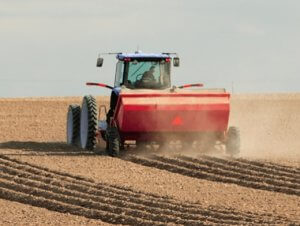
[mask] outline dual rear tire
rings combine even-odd
[[[66,127],[67,133],[67,144],[71,145],[75,145],[75,146],[80,144],[80,117],[81,109],[79,105],[70,105],[68,109],[67,118],[67,129]]]
[[[67,118],[67,144],[78,146],[84,149],[90,150],[94,150],[96,146],[97,141],[96,137],[97,133],[97,128],[98,124],[97,122],[98,118],[98,114],[96,100],[93,96],[89,95],[83,97],[82,106],[81,108],[79,105],[70,105],[68,109]]]
[[[81,107],[78,105],[70,105],[68,109],[67,118],[67,142],[68,144],[81,147],[83,149],[91,150],[91,151],[95,150],[97,142],[98,122],[98,110],[96,100],[93,96],[89,95],[84,96]],[[113,156],[118,156],[121,148],[121,144],[119,135],[117,127],[108,127],[105,134],[106,138],[107,146],[107,151],[108,155]]]
[[[96,135],[97,137],[98,116],[98,112],[97,107],[96,100],[93,96],[89,95],[88,96],[84,96],[82,103],[81,113],[80,120],[80,142],[81,148],[89,150],[94,150],[96,146],[97,140]]]

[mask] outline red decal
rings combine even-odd
[[[181,117],[177,116],[173,119],[172,124],[173,125],[174,125],[178,126],[183,124],[182,119]]]

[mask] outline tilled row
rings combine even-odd
[[[297,169],[293,169],[291,167],[284,168],[284,166],[281,166],[273,164],[270,166],[267,164],[262,163],[243,159],[225,159],[207,156],[201,156],[201,159],[203,159],[206,161],[210,161],[216,164],[220,163],[221,164],[229,167],[230,166],[250,170],[258,174],[262,174],[267,175],[271,177],[275,177],[279,179],[285,180],[300,184],[300,170],[298,173]],[[188,157],[184,157],[188,160],[197,162],[200,159],[193,159]]]
[[[135,192],[129,189],[123,189],[95,183],[56,174],[50,170],[45,171],[25,164],[21,162],[18,163],[14,160],[0,158],[0,168],[2,173],[0,175],[0,193],[2,198],[4,198],[54,210],[62,212],[66,212],[91,218],[100,219],[109,223],[134,224],[138,225],[143,224],[163,224],[168,223],[197,225],[201,223],[214,224],[242,224],[251,222],[262,223],[270,223],[270,219],[253,214],[246,214],[224,210],[220,211],[212,209],[203,209],[199,204],[182,204],[175,200],[169,198],[149,195],[145,193]],[[283,220],[278,218],[275,222],[282,222]]]
[[[252,188],[278,192],[287,194],[300,196],[299,184],[285,181],[281,181],[277,179],[271,178],[267,178],[259,176],[247,175],[247,173],[235,171],[236,172],[231,171],[228,169],[225,170],[216,166],[212,164],[209,166],[199,162],[197,163],[176,158],[166,157],[156,155],[149,158],[140,157],[132,155],[128,157],[128,160],[145,166],[154,167],[176,173],[192,177],[214,181],[226,183],[231,183],[243,186]]]
[[[103,184],[95,183],[92,179],[81,176],[73,175],[64,172],[52,170],[43,167],[37,166],[27,163],[22,162],[15,159],[11,159],[5,156],[0,155],[0,159],[1,163],[7,166],[11,166],[18,169],[23,173],[28,172],[33,176],[40,175],[46,177],[46,181],[49,183],[53,183],[52,178],[58,178],[65,183],[67,181],[72,183],[72,186],[74,186],[74,181],[76,186],[82,185],[84,190],[94,190],[91,192],[96,192],[100,191],[109,192],[111,196],[117,194],[122,196],[129,197],[134,199],[134,201],[142,202],[146,199],[151,201],[153,204],[158,203],[161,205],[166,205],[166,200],[180,211],[187,211],[187,209],[196,208],[196,209],[200,206],[190,203],[180,203],[180,206],[176,201],[174,202],[171,198],[160,196],[154,194],[135,191],[129,188],[121,186],[115,185]],[[151,205],[148,201],[144,205]],[[29,176],[26,173],[24,176],[25,177]],[[164,208],[169,208],[169,206],[164,206]],[[73,189],[75,187],[70,187]]]
[[[60,179],[57,181],[64,181],[63,185],[65,186],[67,181],[71,183],[70,188],[73,189],[81,189],[84,191],[88,190],[94,193],[100,191],[107,192],[111,195],[118,195],[133,198],[134,201],[143,202],[144,198],[151,201],[153,204],[158,203],[165,204],[166,200],[174,206],[178,206],[178,203],[172,201],[172,199],[168,199],[165,197],[159,196],[152,194],[135,191],[129,188],[113,185],[102,184],[98,184],[91,182],[89,178],[80,177],[82,179],[75,179],[79,177],[64,173],[64,174],[69,176],[61,176],[62,172],[58,175],[55,171],[51,172],[48,168],[46,172],[39,167],[35,167],[26,163],[25,164],[14,159],[12,161],[6,160],[1,160],[1,155],[0,157],[1,165],[10,166],[21,171],[18,172],[24,177],[32,177],[36,179],[36,176],[39,175],[45,177],[45,182],[50,183],[55,183],[52,179]],[[198,208],[198,205],[190,204],[181,204],[179,209],[192,208]],[[145,205],[151,205],[148,201]],[[13,163],[18,162],[18,165]],[[58,184],[60,187],[61,185],[59,182]],[[27,172],[32,174],[25,173]]]
[[[291,174],[300,174],[300,169],[295,167],[285,166],[280,165],[268,162],[264,162],[248,160],[246,159],[241,158],[236,160],[245,163],[247,163],[253,165],[254,165],[265,168],[279,170],[277,171],[284,172]]]
[[[189,214],[173,214],[170,210],[164,211],[160,211],[160,208],[147,207],[142,205],[134,204],[124,201],[113,199],[109,197],[106,198],[104,197],[86,194],[82,192],[78,192],[60,188],[60,187],[49,185],[42,183],[33,181],[28,179],[24,179],[16,178],[12,176],[5,175],[1,175],[0,183],[0,187],[8,188],[19,191],[19,192],[23,191],[32,195],[62,202],[73,205],[77,205],[93,209],[110,212],[121,215],[130,216],[156,222],[170,222],[183,224],[184,223],[194,224],[202,220],[202,221],[207,220],[203,217],[202,219]],[[182,220],[183,217],[186,220]],[[191,219],[186,219],[189,217]],[[9,185],[7,184],[9,181]]]
[[[221,173],[226,172],[226,176],[227,175],[235,177],[240,177],[246,180],[261,181],[273,185],[285,186],[291,188],[300,189],[300,175],[295,174],[291,175],[280,175],[277,171],[273,170],[269,170],[268,173],[263,171],[263,169],[257,167],[253,167],[252,165],[240,163],[233,160],[226,160],[215,158],[205,157],[196,159],[184,156],[177,156],[178,159],[193,163],[205,167],[209,167],[213,172],[217,171],[218,173],[221,169]]]
[[[49,210],[65,213],[68,213],[89,218],[96,219],[111,223],[127,224],[152,225],[155,223],[153,222],[146,222],[136,218],[126,217],[126,218],[113,213],[110,213],[98,210],[91,209],[83,207],[76,205],[67,204],[63,202],[59,202],[54,200],[37,196],[33,196],[32,194],[27,194],[24,192],[19,192],[15,191],[15,187],[7,183],[3,184],[0,180],[0,198],[4,199],[18,202],[38,207],[45,208]],[[11,188],[4,188],[9,187]]]

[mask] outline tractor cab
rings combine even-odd
[[[170,65],[171,59],[169,55],[163,54],[148,54],[136,53],[134,54],[118,54],[117,57],[118,60],[116,70],[115,83],[115,87],[123,85],[127,88],[132,89],[163,89],[171,87],[170,78]]]
[[[113,88],[104,84],[97,84],[112,89],[110,100],[110,108],[107,115],[107,120],[112,116],[116,106],[121,89],[129,89],[133,90],[140,89],[163,90],[171,87],[170,75],[171,73],[171,62],[173,59],[173,65],[178,68],[179,64],[179,59],[177,56],[172,59],[171,56],[175,53],[164,53],[158,54],[142,53],[138,51],[134,53],[108,53],[111,54],[115,54],[118,61],[116,65],[115,80]],[[102,67],[103,63],[103,58],[98,57],[97,62],[97,67]]]
[[[116,69],[114,87],[125,87],[129,89],[165,89],[171,87],[170,75],[171,71],[171,59],[170,54],[165,53],[159,54],[150,54],[137,52],[128,54],[126,53],[119,53],[115,55],[118,61],[116,65]],[[179,58],[174,57],[173,62],[174,66],[179,66]],[[102,57],[97,61],[101,63],[99,66],[102,66],[103,61]]]

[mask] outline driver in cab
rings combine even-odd
[[[149,70],[144,72],[143,77],[142,75],[142,80],[145,81],[154,82],[156,81],[154,75],[155,67],[153,66],[151,66]]]

